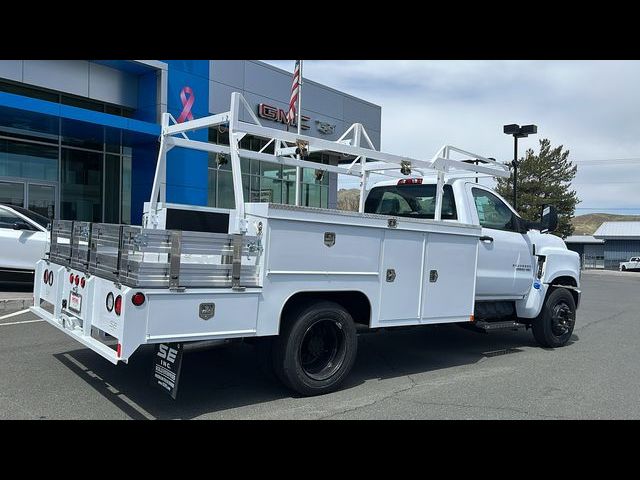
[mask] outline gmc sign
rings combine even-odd
[[[267,104],[262,103],[258,105],[258,116],[265,119],[281,123],[292,126],[297,127],[295,120],[290,123],[287,118],[287,112],[281,109],[271,106]],[[302,114],[301,119],[302,121],[301,130],[309,130],[310,127],[305,123],[311,118]]]

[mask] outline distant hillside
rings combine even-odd
[[[338,198],[337,205],[339,210],[357,211],[359,204],[359,196],[360,192],[359,189],[338,189]]]
[[[575,229],[573,235],[592,235],[601,225],[603,223],[607,221],[640,221],[640,215],[624,215],[600,213],[592,213],[594,214],[589,214],[577,216],[572,219],[572,223]]]

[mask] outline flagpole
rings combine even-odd
[[[300,60],[299,65],[298,88],[297,111],[297,132],[299,136],[301,133],[301,110],[302,88],[303,60]],[[296,169],[296,177],[295,200],[295,205],[300,207],[301,201],[301,183],[302,171],[301,167],[297,166]],[[297,154],[297,159],[301,159],[300,154]]]

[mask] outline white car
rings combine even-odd
[[[637,257],[631,257],[629,261],[627,262],[621,262],[619,266],[619,270],[622,271],[629,271],[640,270],[640,257],[635,256]]]
[[[37,261],[43,258],[48,247],[49,237],[48,227],[50,220],[44,216],[20,207],[0,204],[0,283],[17,283],[32,282]]]

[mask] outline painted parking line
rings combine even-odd
[[[39,319],[35,319],[37,320],[28,320],[24,321],[12,322],[0,323],[0,326],[14,325],[30,323],[44,322],[46,320]]]

